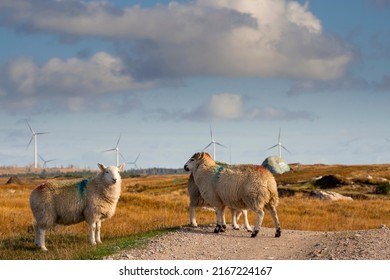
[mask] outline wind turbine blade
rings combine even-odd
[[[266,149],[266,151],[274,148],[280,145],[278,144],[275,145],[271,147]]]
[[[50,132],[39,132],[35,133],[35,135],[40,135],[47,134]]]
[[[140,153],[139,153],[134,162],[134,165],[136,163],[140,155]]]
[[[46,162],[40,154],[39,157],[43,162]]]
[[[215,142],[215,144],[221,146],[225,148],[226,148],[228,147],[218,142]]]
[[[279,144],[281,140],[281,127],[279,130],[278,141]]]
[[[121,137],[121,133],[116,144],[116,147],[118,147]]]
[[[32,136],[29,142],[26,147],[26,151],[28,149],[30,145],[33,140],[34,136]]]
[[[213,142],[211,142],[201,151],[204,151],[205,150],[213,144]]]
[[[114,149],[103,150],[102,152],[105,152],[116,151],[116,148],[112,148]]]
[[[126,160],[123,155],[119,152],[120,157],[124,160],[125,163],[126,161]]]
[[[291,153],[289,150],[282,145],[281,146],[282,148],[288,152]]]
[[[26,121],[29,128],[32,133],[33,135],[34,133],[34,132],[27,119]]]
[[[213,139],[213,135],[212,128],[211,124],[209,124],[210,134],[211,139]]]

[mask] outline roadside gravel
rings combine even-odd
[[[250,234],[243,229],[239,230],[233,230],[229,228],[226,232],[218,234],[213,233],[214,226],[204,226],[196,228],[188,227],[183,227],[173,232],[151,239],[145,248],[121,251],[106,258],[113,260],[215,260],[253,260],[257,259],[280,260],[379,260],[390,259],[390,230],[383,224],[381,228],[371,230],[353,231],[327,232],[283,230],[281,238],[274,238],[274,228],[262,228],[257,238],[250,238]]]

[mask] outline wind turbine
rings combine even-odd
[[[30,125],[27,119],[26,121],[28,126],[32,134],[31,138],[26,148],[27,150],[28,148],[33,140],[34,140],[34,168],[37,168],[38,165],[37,164],[38,148],[37,141],[37,136],[40,135],[47,134],[47,132],[35,132]]]
[[[216,145],[220,145],[219,146],[227,148],[226,146],[216,141],[215,140],[213,136],[213,134],[212,129],[210,124],[210,131],[211,141],[202,151],[206,150],[209,146],[213,145],[213,159],[216,160]]]
[[[281,140],[281,129],[279,129],[278,143],[275,145],[265,150],[269,150],[274,148],[277,147],[279,148],[279,156],[281,159],[282,155],[282,149],[287,150],[285,151],[290,152],[289,150],[282,145]]]
[[[44,169],[47,163],[56,160],[54,159],[46,160],[40,155],[39,154],[40,159],[44,162],[43,167]]]
[[[130,162],[126,161],[126,160],[121,153],[120,155],[124,161],[128,164],[130,164],[134,165],[137,170],[138,168],[138,167],[136,163],[140,155],[140,153],[139,153],[135,160],[132,162]]]
[[[102,152],[116,151],[116,166],[119,166],[119,154],[120,156],[119,148],[119,144],[121,137],[121,133],[116,144],[115,148],[110,149],[106,150],[105,150]]]

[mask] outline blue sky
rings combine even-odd
[[[26,148],[31,136],[26,118],[36,132],[50,132],[38,137],[38,152],[45,160],[54,159],[48,166],[64,166],[95,167],[98,161],[108,165],[115,164],[115,153],[101,151],[115,147],[120,135],[119,150],[128,162],[141,154],[136,164],[140,167],[181,167],[194,152],[201,151],[210,141],[210,123],[215,139],[228,148],[217,147],[217,159],[231,163],[261,163],[268,156],[277,154],[277,149],[265,150],[277,143],[279,128],[282,133],[282,142],[291,153],[283,152],[283,157],[287,162],[338,164],[388,163],[390,159],[390,109],[390,0],[304,1],[262,0],[132,1],[2,0],[0,4],[0,165],[27,166],[33,164],[33,145]]]

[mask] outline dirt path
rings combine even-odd
[[[348,259],[353,260],[358,259],[367,260],[390,259],[390,230],[385,226],[380,229],[360,231],[322,232],[283,230],[281,238],[274,238],[274,229],[262,228],[257,238],[250,238],[250,234],[244,230],[235,230],[229,229],[223,233],[217,234],[213,233],[213,227],[184,227],[174,232],[152,239],[146,248],[119,252],[106,259],[167,260],[227,260],[234,259],[245,260],[258,259],[281,260],[307,260],[311,259],[336,260]]]

